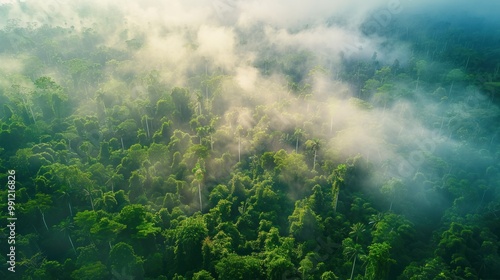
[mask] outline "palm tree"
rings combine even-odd
[[[354,243],[351,238],[346,238],[343,242],[344,251],[343,252],[344,256],[348,258],[348,260],[354,259],[353,260],[353,265],[351,270],[351,274],[349,279],[353,279],[354,270],[355,270],[356,261],[359,255],[363,254],[364,253],[362,248],[361,245],[357,244]]]
[[[333,175],[333,191],[332,189],[333,197],[333,204],[334,212],[336,212],[337,204],[341,186],[344,184],[345,176],[347,172],[347,166],[344,164],[340,164],[334,171],[332,175]]]
[[[110,176],[108,181],[104,184],[109,185],[110,183],[111,187],[111,191],[114,192],[114,188],[115,184],[120,182],[124,181],[124,178],[122,174],[119,174],[116,172]]]
[[[40,268],[42,264],[46,259],[46,258],[42,252],[38,252],[28,257],[28,254],[21,254],[21,259],[18,263],[19,266],[24,268],[25,267],[28,271],[33,270]]]
[[[300,138],[304,135],[304,131],[302,129],[298,128],[296,128],[293,135],[294,135],[295,139],[296,139],[296,143],[295,152],[298,153],[298,149],[299,143]]]
[[[194,174],[195,178],[194,182],[195,180],[198,184],[199,200],[200,207],[200,211],[202,211],[203,207],[202,206],[201,185],[201,181],[202,183],[204,175],[204,171],[202,167],[201,168],[202,164],[200,164],[200,160],[199,159],[195,167],[192,171]]]
[[[93,188],[95,187],[91,184],[89,184],[85,186],[83,190],[84,194],[87,198],[87,195],[89,198],[92,210],[95,211],[93,199],[93,194],[94,194],[99,191]]]
[[[405,187],[401,180],[393,178],[387,182],[382,186],[381,191],[383,194],[387,195],[390,201],[389,211],[392,211],[393,203],[395,199],[399,196],[401,196],[403,191],[404,191]],[[418,174],[418,169],[417,172]]]
[[[377,213],[379,214],[373,215],[370,218],[369,224],[370,224],[373,226],[371,227],[376,229],[378,225],[383,219],[383,214],[381,213]]]
[[[313,169],[314,171],[316,166],[317,152],[321,146],[321,142],[319,139],[315,138],[316,139],[308,140],[307,140],[305,144],[307,148],[313,151],[314,152],[313,165]]]
[[[64,232],[68,237],[70,243],[75,254],[77,253],[73,242],[69,233],[73,226],[72,222],[67,218],[68,219],[63,220],[59,225],[55,226],[58,229],[62,232]]]
[[[117,205],[118,204],[116,199],[115,196],[114,192],[111,191],[107,192],[103,193],[105,192],[100,191],[100,196],[94,201],[96,207],[107,210],[110,208],[108,207],[113,207]]]
[[[349,235],[354,237],[355,238],[355,242],[357,243],[360,236],[361,237],[362,235],[364,231],[365,233],[366,228],[364,224],[360,223],[357,223],[351,226],[351,230],[349,233]]]
[[[70,193],[71,189],[67,191],[66,190],[62,190],[56,191],[61,194],[59,197],[60,198],[64,198],[65,196],[68,202],[68,205],[70,213],[70,217],[73,217],[72,207],[71,204],[71,200]],[[69,180],[68,181],[69,183]]]

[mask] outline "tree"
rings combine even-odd
[[[305,241],[313,239],[320,234],[321,230],[320,218],[312,211],[308,205],[304,205],[303,201],[297,201],[295,204],[295,208],[293,214],[289,217],[290,229],[290,234],[298,241]]]
[[[212,238],[208,237],[203,241],[202,252],[203,250],[203,264],[205,268],[211,271],[214,271],[215,265],[222,258],[226,257],[230,254],[234,253],[232,238],[227,234],[221,230]],[[210,225],[209,221],[206,223]],[[205,216],[208,218],[210,216]]]
[[[109,279],[109,272],[105,265],[101,263],[103,262],[98,261],[97,262],[89,263],[85,264],[81,267],[73,272],[71,275],[72,279],[77,280],[81,279],[96,280],[105,280]]]
[[[321,280],[335,280],[339,279],[333,272],[329,271],[325,272],[321,275]]]
[[[51,196],[46,194],[41,193],[37,193],[36,195],[35,193],[35,198],[33,199],[28,200],[27,202],[20,205],[20,211],[27,214],[34,215],[38,212],[40,213],[43,224],[46,230],[49,231],[49,230],[45,217],[45,211],[49,210],[52,206],[53,205]]]
[[[396,198],[400,198],[404,193],[405,187],[402,181],[398,179],[393,178],[387,182],[382,186],[381,191],[383,194],[387,195],[390,201],[390,204],[389,211],[392,211],[393,203]]]
[[[160,227],[157,227],[153,219],[152,213],[148,212],[143,205],[137,204],[133,204],[124,206],[116,219],[116,221],[126,226],[124,233],[130,234],[134,238],[141,240],[150,238],[154,238],[160,231]]]
[[[217,279],[224,280],[232,280],[237,279],[246,280],[263,279],[263,274],[261,270],[261,261],[254,257],[250,256],[240,256],[232,254],[224,258],[219,261],[216,266],[216,270],[218,277]]]
[[[109,258],[111,267],[111,274],[117,278],[122,279],[125,277],[135,279],[143,279],[144,276],[143,261],[140,257],[136,256],[134,250],[131,245],[121,242],[113,246],[109,254]]]
[[[403,248],[405,243],[407,243],[410,241],[414,231],[413,226],[407,219],[400,215],[392,213],[388,213],[384,215],[383,214],[382,219],[379,219],[378,215],[372,216],[372,220],[374,225],[375,230],[371,232],[373,238],[373,242],[377,243],[381,243],[386,242],[394,248],[396,249]]]
[[[299,272],[301,272],[302,276],[301,278],[305,280],[308,279],[313,279],[311,274],[313,273],[314,269],[314,263],[307,257],[300,261],[300,266],[298,269]]]
[[[447,263],[450,267],[452,272],[459,277],[467,277],[468,271],[473,271],[480,250],[481,245],[487,245],[488,243],[481,242],[477,228],[469,226],[456,222],[452,222],[447,230],[442,233],[435,254],[442,258],[443,262]],[[480,235],[487,237],[488,233],[484,232]],[[477,271],[472,273],[477,275]],[[485,267],[484,266],[484,269],[491,270]],[[486,250],[486,246],[482,248]]]
[[[313,166],[312,170],[315,171],[316,168],[317,152],[320,148],[322,144],[320,139],[314,138],[316,139],[308,140],[305,143],[305,144],[307,148],[313,151],[314,155],[313,162]]]
[[[435,279],[439,280],[454,279],[455,277],[450,271],[448,265],[444,263],[442,259],[437,257],[431,259],[425,260],[425,263],[419,267],[415,262],[406,267],[401,276],[402,278],[407,279],[415,280],[422,279]]]
[[[365,231],[365,225],[361,223],[357,223],[351,226],[351,230],[349,233],[349,235],[355,238],[354,242],[358,243],[358,239],[363,236],[363,234]]]
[[[106,211],[111,211],[116,207],[118,203],[115,197],[115,193],[112,191],[107,192],[99,191],[100,195],[99,197],[95,199],[94,205],[98,208],[102,209]]]
[[[74,220],[75,225],[79,228],[80,228],[79,232],[80,232],[81,239],[82,238],[90,237],[90,231],[93,226],[97,223],[98,216],[97,212],[93,211],[86,210],[76,213]]]
[[[366,258],[367,264],[366,273],[366,277],[373,280],[380,279],[387,279],[389,272],[390,265],[396,262],[394,259],[390,258],[390,251],[391,247],[388,243],[384,242],[385,243],[373,243],[372,245],[368,246],[369,252]]]
[[[90,233],[98,239],[108,243],[111,250],[111,242],[115,240],[116,238],[127,226],[111,219],[107,217],[103,217],[98,220],[90,229]]]
[[[95,211],[94,205],[93,196],[98,193],[98,190],[94,187],[93,183],[91,183],[84,186],[83,191],[84,195],[89,198],[90,204],[93,211]]]
[[[295,269],[293,263],[288,259],[282,256],[278,255],[274,256],[271,261],[267,262],[267,278],[265,279],[276,280],[281,280],[286,273],[294,270]]]
[[[296,128],[293,135],[294,135],[294,136],[296,140],[295,152],[298,153],[299,142],[301,138],[305,133],[302,129],[298,128]]]
[[[56,226],[60,231],[64,232],[64,234],[68,236],[68,239],[75,254],[77,253],[72,239],[69,231],[73,229],[73,225],[70,219],[66,219],[62,221],[61,222],[60,224]]]
[[[133,119],[127,119],[121,123],[116,127],[117,133],[117,134],[122,142],[122,148],[125,149],[125,145],[129,146],[135,143],[136,136],[138,129],[137,122]]]
[[[54,117],[61,117],[62,112],[63,108],[64,102],[68,100],[68,95],[64,92],[62,87],[57,84],[49,77],[44,76],[39,78],[34,82],[35,86],[35,91],[33,95],[35,99],[39,104],[41,108],[43,113],[44,119],[51,119]]]
[[[68,273],[64,270],[64,269],[63,265],[56,261],[52,261],[44,260],[41,266],[33,272],[34,277],[38,277],[40,279],[54,280],[59,279],[63,275],[68,276],[70,275],[64,275]]]
[[[188,271],[196,271],[200,269],[203,263],[202,252],[202,242],[207,236],[208,231],[205,223],[202,218],[198,216],[199,217],[191,217],[186,219],[179,225],[175,231],[175,262],[179,272],[184,273]]]
[[[450,88],[449,90],[449,94],[451,94],[455,82],[463,81],[464,80],[466,76],[461,69],[451,69],[446,76],[446,80],[450,82],[451,82]]]
[[[349,279],[354,279],[353,277],[355,269],[356,263],[357,258],[364,253],[362,248],[361,245],[354,243],[352,239],[350,238],[345,238],[342,243],[343,251],[344,256],[349,260],[353,260],[353,262],[350,277]]]
[[[200,160],[199,159],[192,171],[194,173],[195,179],[195,180],[198,184],[199,203],[200,207],[200,211],[203,211],[202,197],[201,192],[201,184],[203,180],[204,176],[204,163],[202,160],[200,165]]]
[[[160,130],[154,133],[153,138],[154,143],[159,143],[163,144],[168,145],[172,136],[171,126],[171,122],[169,121],[162,123]]]
[[[192,115],[192,111],[189,105],[190,103],[189,91],[187,89],[181,88],[175,87],[177,88],[172,89],[171,96],[173,103],[175,107],[175,110],[173,114],[176,119],[181,122],[186,122],[190,120]]]
[[[347,167],[345,164],[341,164],[337,166],[332,175],[332,181],[333,181],[332,185],[333,203],[333,207],[335,213],[337,209],[338,198],[340,193],[340,188],[344,186],[346,174],[347,174]]]
[[[313,193],[309,198],[309,203],[312,210],[316,213],[320,215],[322,215],[325,211],[325,206],[324,208],[325,202],[325,197],[322,189],[320,185],[316,184],[312,189]]]
[[[205,270],[201,270],[193,274],[193,280],[215,280],[215,279],[209,272]]]

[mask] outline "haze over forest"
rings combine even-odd
[[[227,0],[205,1],[31,1],[0,0],[0,162],[2,183],[9,181],[8,170],[15,170],[16,272],[9,271],[9,228],[1,232],[2,279],[442,279],[499,279],[500,151],[500,4],[492,1],[413,1],[409,0],[361,1],[256,1]],[[2,222],[8,219],[8,188],[0,190]]]

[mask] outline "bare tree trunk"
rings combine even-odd
[[[91,206],[93,211],[95,211],[93,202],[92,195],[90,193],[89,191],[89,194]]]
[[[77,253],[72,240],[68,232],[68,237],[71,244],[72,248],[76,255],[76,253]]]
[[[334,191],[334,195],[333,202],[334,213],[336,213],[336,210],[338,202],[339,192],[340,190],[338,186],[336,186]]]
[[[41,213],[43,222],[47,230],[48,232],[49,230],[44,216],[44,213],[39,209]]]
[[[353,279],[353,275],[355,267],[357,256],[356,254],[354,257],[354,260],[352,269],[350,279],[351,280]]]
[[[200,210],[201,212],[203,207],[202,206],[201,188],[201,183],[198,183],[199,198],[200,206]]]
[[[69,210],[70,212],[70,216],[73,217],[73,215],[71,205],[69,201],[68,203]]]
[[[317,151],[315,148],[314,153],[313,166],[313,170],[315,170],[316,162],[317,155]]]

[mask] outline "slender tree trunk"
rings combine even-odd
[[[76,253],[77,253],[72,240],[68,232],[68,237],[71,244],[72,248],[76,255]]]
[[[89,192],[89,196],[91,205],[93,211],[95,211],[93,201],[92,196]]]
[[[351,280],[353,279],[353,275],[355,267],[357,256],[358,255],[355,255],[352,269],[350,279]]]
[[[148,119],[146,115],[146,121],[147,135],[149,139],[150,137],[150,132],[149,128]]]
[[[124,147],[123,138],[122,136],[121,139],[122,151],[124,151]]]
[[[241,137],[239,134],[238,141],[238,162],[242,161],[241,160]]]
[[[203,207],[202,206],[201,188],[201,183],[198,183],[199,198],[200,206],[200,210],[201,212]]]
[[[40,210],[42,216],[42,220],[47,230],[48,232],[49,230],[44,216],[44,213]]]
[[[295,152],[298,153],[298,149],[299,139],[297,136],[296,143],[296,147]]]
[[[315,170],[316,162],[317,155],[317,151],[315,148],[314,153],[313,166],[313,170]]]
[[[36,121],[35,116],[34,114],[31,106],[29,106],[30,112],[34,122],[36,125]]]
[[[334,213],[336,213],[336,210],[338,202],[339,191],[340,191],[338,186],[336,186],[334,190],[334,199],[333,201]]]
[[[487,190],[484,190],[483,195],[481,200],[476,208],[475,212],[476,211],[477,213],[477,211],[483,202],[486,194]]]
[[[69,212],[70,210],[70,216],[73,217],[72,208],[70,202],[68,202]]]

